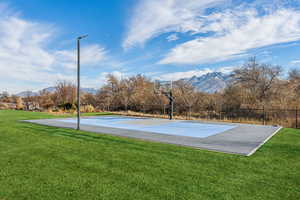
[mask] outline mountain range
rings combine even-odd
[[[179,79],[185,81],[193,85],[197,90],[201,92],[212,93],[219,92],[226,88],[226,87],[230,82],[231,78],[230,74],[225,74],[221,72],[211,72],[213,73],[208,73],[204,75],[200,76],[194,76],[190,78],[187,78]],[[15,95],[22,97],[31,96],[36,96],[40,92],[24,91],[17,94]],[[96,94],[97,90],[93,88],[82,88],[82,91],[87,93]],[[55,91],[55,87],[49,87],[44,89],[42,89],[52,93]],[[160,81],[163,82],[168,82],[166,81]]]
[[[186,81],[193,85],[197,90],[202,92],[211,93],[219,92],[225,89],[228,84],[230,83],[231,79],[231,75],[229,74],[225,74],[221,72],[211,72],[213,73],[208,73],[204,75],[198,77],[196,76],[190,77],[192,78],[185,78],[180,80]]]
[[[36,96],[40,93],[39,92],[43,91],[43,90],[51,93],[55,91],[55,87],[47,87],[49,88],[45,88],[37,92],[29,91],[24,91],[17,94],[15,95],[21,97]],[[87,93],[96,94],[97,92],[97,90],[93,88],[81,88],[81,91]]]

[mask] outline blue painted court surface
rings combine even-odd
[[[232,125],[210,124],[198,123],[194,123],[189,121],[185,121],[177,120],[172,121],[164,119],[137,118],[133,117],[109,116],[103,116],[101,117],[97,117],[85,118],[81,119],[81,125],[89,125],[105,127],[116,128],[141,131],[163,134],[181,136],[186,136],[190,137],[203,138],[224,132],[232,129],[237,126]],[[61,122],[76,123],[76,119],[62,119]]]

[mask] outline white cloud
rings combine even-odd
[[[208,73],[217,72],[221,72],[225,74],[227,74],[233,71],[236,67],[231,67],[231,66],[229,67],[223,67],[216,69],[211,69],[207,68],[203,69],[186,71],[182,72],[177,72],[164,74],[157,77],[156,78],[156,79],[168,81],[170,80],[174,81],[179,80],[183,78],[190,78],[194,76],[198,76],[197,77],[204,75]]]
[[[205,74],[213,72],[211,69],[205,68],[207,69],[198,70],[194,70],[182,72],[177,72],[164,74],[158,77],[157,78],[161,80],[167,80],[165,81],[174,80],[172,81],[178,80],[184,78],[189,78],[195,76],[201,76]]]
[[[289,63],[293,64],[300,64],[300,60],[294,60]]]
[[[196,64],[227,60],[241,56],[247,56],[251,49],[257,48],[299,40],[300,19],[298,7],[300,1],[288,0],[276,0],[272,1],[264,0],[257,0],[249,2],[243,1],[219,0],[210,0],[206,1],[200,0],[167,0],[163,1],[159,0],[142,0],[135,9],[128,27],[128,31],[123,43],[123,48],[129,48],[138,45],[142,45],[147,41],[160,35],[166,33],[182,32],[186,36],[192,36],[190,40],[177,46],[169,51],[165,57],[158,63],[163,64]],[[169,34],[168,41],[176,40],[177,38]]]
[[[247,50],[276,44],[294,41],[300,39],[300,12],[294,10],[282,9],[272,13],[261,17],[254,13],[248,16],[246,22],[243,24],[234,25],[231,29],[224,31],[222,35],[203,38],[198,38],[179,45],[171,50],[166,56],[166,57],[159,62],[161,64],[196,64],[230,59],[247,53]]]
[[[228,66],[226,67],[222,67],[217,69],[216,71],[219,72],[226,74],[230,74],[232,72],[239,67],[237,66]]]
[[[23,20],[15,16],[0,16],[0,83],[0,89],[7,89],[15,91],[17,89],[21,90],[25,87],[32,86],[32,82],[46,81],[52,78],[50,73],[54,59],[52,55],[46,50],[44,41],[48,41],[53,30],[50,26],[37,24]],[[9,85],[11,87],[6,88],[5,85]]]
[[[170,35],[166,38],[168,42],[175,41],[179,39],[177,35],[178,34],[172,34]]]
[[[44,41],[46,41],[50,38],[51,29],[45,26],[39,26],[38,24],[27,22],[18,18],[14,17],[10,17],[8,18],[0,18],[0,62],[10,62],[13,66],[17,65],[20,67],[23,65],[27,65],[31,68],[38,65],[41,69],[49,69],[54,60],[50,53],[47,52],[44,47]],[[6,66],[8,68],[12,67],[10,64],[10,67]],[[5,67],[2,64],[1,67]]]
[[[97,65],[101,61],[105,60],[106,58],[106,49],[97,44],[92,44],[94,45],[83,46],[81,49],[81,63],[82,65],[93,66]],[[67,68],[71,69],[75,69],[77,65],[77,51],[75,50],[61,50],[54,52],[54,53],[56,60],[57,65],[60,65]]]
[[[119,80],[129,77],[129,73],[128,75],[127,73],[115,70],[116,71],[108,72],[103,72],[96,76],[97,77],[91,78],[88,76],[81,76],[81,82],[85,85],[82,87],[95,88],[99,88],[105,84],[107,83],[107,77],[108,75],[112,75],[118,79]]]
[[[62,79],[71,81],[75,79],[75,74],[66,73],[66,68],[72,68],[76,67],[76,51],[72,50],[53,50],[48,47],[49,42],[53,42],[54,37],[54,33],[56,33],[56,27],[46,24],[36,23],[23,19],[18,15],[11,12],[1,12],[3,9],[6,11],[8,7],[0,4],[0,91],[3,90],[7,90],[11,92],[17,92],[30,89],[31,90],[53,85],[58,80]],[[82,64],[90,66],[95,65],[100,61],[106,57],[106,50],[99,45],[94,44],[82,47]]]
[[[123,79],[124,78],[128,77],[128,74],[125,73],[120,71],[113,71],[111,72],[105,72],[101,73],[100,78],[103,82],[106,82],[107,78],[108,75],[112,75],[118,79],[119,80]]]
[[[175,32],[191,32],[196,33],[200,31],[202,27],[203,23],[201,18],[207,8],[211,7],[222,2],[229,2],[229,0],[162,0],[142,0],[139,4],[135,9],[131,20],[129,24],[129,29],[125,39],[123,43],[123,48],[129,48],[136,45],[143,45],[145,41],[146,41],[162,33],[174,31]]]

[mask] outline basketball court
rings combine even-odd
[[[242,124],[225,123],[217,122],[196,121],[176,120],[172,120],[152,118],[131,117],[123,116],[101,116],[97,117],[85,117],[81,118],[81,130],[99,133],[115,135],[125,137],[135,138],[152,141],[179,145],[227,153],[238,154],[248,156],[252,155],[255,151],[281,129],[281,127],[275,126],[269,126]],[[66,128],[76,128],[77,118],[68,118],[66,119],[54,119],[32,120],[27,120],[25,121],[42,125]]]

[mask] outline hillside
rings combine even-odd
[[[55,87],[47,87],[49,88],[45,88],[37,92],[29,91],[24,91],[16,94],[16,96],[23,97],[33,96],[37,96],[39,93],[39,92],[44,90],[48,92],[53,93],[55,91]],[[97,92],[97,90],[93,88],[81,88],[81,91],[87,93],[96,94]]]
[[[194,76],[190,78],[180,79],[186,81],[192,84],[197,90],[202,92],[213,93],[221,91],[229,84],[230,80],[230,75],[225,74],[220,72],[211,72],[213,73],[208,73],[204,75],[197,77],[198,76]]]

